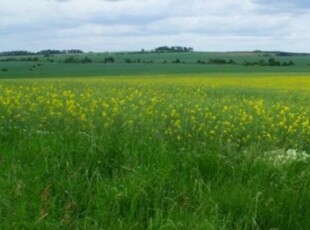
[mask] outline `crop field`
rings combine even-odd
[[[200,74],[213,76],[219,74],[231,74],[235,75],[244,74],[248,75],[254,73],[288,75],[286,74],[299,75],[303,75],[310,72],[310,55],[294,54],[290,54],[286,56],[280,56],[275,53],[237,52],[226,53],[224,52],[200,52],[178,53],[164,53],[148,52],[142,53],[127,52],[111,53],[107,52],[105,53],[89,53],[75,54],[23,56],[0,56],[0,79],[5,78],[22,78],[63,77],[108,76],[129,76],[134,77],[138,76],[167,74],[176,75],[185,75],[183,74],[195,75]],[[273,65],[268,64],[270,59],[274,60]],[[284,64],[291,62],[295,63],[288,66]],[[109,62],[110,58],[114,62]]]
[[[310,77],[298,75],[216,75],[180,75],[98,77],[81,78],[75,77],[66,78],[0,79],[0,226],[4,229],[202,229],[308,229],[310,225],[310,128]]]

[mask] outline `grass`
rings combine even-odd
[[[9,57],[0,57],[0,69],[5,69],[8,71],[0,71],[0,78],[26,78],[56,77],[99,76],[135,76],[167,74],[208,74],[211,76],[215,74],[247,74],[252,73],[271,74],[286,74],[290,73],[294,75],[299,74],[308,75],[310,68],[310,60],[309,56],[263,56],[259,53],[217,53],[203,52],[181,53],[152,53],[148,52],[143,54],[139,53],[91,53],[79,54],[73,55],[78,59],[82,59],[87,56],[94,62],[83,64],[62,63],[68,56],[72,56],[71,54],[63,55],[57,55],[50,57],[38,56],[39,61],[36,62],[32,61],[1,61]],[[292,60],[297,65],[288,67],[280,66],[251,66],[247,67],[243,65],[244,61],[255,62],[261,59],[267,60],[272,57],[283,63]],[[232,59],[237,63],[235,64],[218,65],[210,64],[204,65],[200,64],[196,64],[198,60],[208,62],[209,59],[223,59],[227,60]],[[104,57],[113,57],[117,63],[111,64],[103,64]],[[135,63],[128,64],[124,63],[124,59],[136,60],[140,59],[141,63]],[[175,64],[171,63],[177,59],[186,63]],[[142,63],[144,61],[151,61],[154,63]],[[49,61],[53,58],[53,62]],[[163,64],[166,60],[167,64]]]
[[[152,77],[87,78],[8,80],[0,80],[0,171],[0,221],[2,229],[227,229],[307,229],[310,224],[310,220],[304,217],[310,216],[310,177],[309,160],[298,157],[288,158],[287,149],[310,152],[309,95],[310,78],[300,76],[274,77],[242,76],[200,77],[186,76]]]

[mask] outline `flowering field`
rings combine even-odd
[[[310,151],[310,78],[297,76],[269,77],[265,76],[241,77],[168,77],[113,78],[12,80],[0,80],[0,167],[3,172],[0,176],[0,186],[2,193],[0,201],[0,222],[6,228],[51,228],[122,229],[306,229],[310,222],[304,215],[310,216],[310,187],[309,183],[310,173],[308,158]]]
[[[192,78],[152,79],[100,79],[86,80],[7,81],[0,84],[1,93],[0,98],[1,111],[0,124],[2,129],[13,129],[30,134],[45,134],[69,132],[88,135],[95,132],[105,133],[118,127],[128,135],[141,135],[182,146],[189,145],[194,146],[213,143],[225,145],[229,144],[242,148],[254,143],[263,143],[271,147],[309,149],[310,133],[310,125],[309,121],[310,113],[310,78],[297,78],[289,77],[282,79],[278,78],[273,79],[251,78]]]

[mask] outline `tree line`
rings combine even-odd
[[[0,52],[0,56],[23,56],[40,55],[49,55],[66,54],[75,54],[84,53],[83,51],[78,49],[60,50],[56,50],[46,49],[48,50],[43,50],[36,52],[22,51],[24,50],[8,51]]]
[[[190,47],[174,46],[170,47],[166,46],[160,46],[162,47],[158,47],[153,50],[156,52],[192,52],[195,50],[191,47]]]
[[[0,62],[4,62],[17,61],[28,61],[26,62],[32,61],[36,62],[40,60],[39,59],[38,57],[30,57],[20,58],[10,57],[8,58],[0,59]]]
[[[266,62],[264,59],[259,59],[261,60],[251,62],[249,61],[244,61],[243,65],[246,66],[292,66],[296,64],[291,60],[287,62],[281,62],[273,58],[269,58]]]

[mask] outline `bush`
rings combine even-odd
[[[80,63],[85,64],[86,63],[90,63],[93,61],[88,57],[83,58],[80,62]]]
[[[200,59],[195,63],[200,64],[206,64],[206,62],[205,61],[201,61]]]
[[[64,63],[78,63],[78,60],[76,59],[72,56],[68,57],[64,59]]]
[[[174,60],[176,61],[172,61],[173,64],[178,64],[182,62],[178,59]]]
[[[84,64],[87,63],[91,63],[92,61],[89,57],[85,57],[82,59],[78,59],[73,56],[69,56],[71,57],[66,57],[68,58],[64,59],[64,63],[74,63],[78,64],[80,63]]]
[[[103,61],[103,63],[115,63],[115,59],[112,57],[105,57]]]
[[[236,62],[232,59],[231,59],[226,63],[229,64],[236,64]]]
[[[143,63],[148,64],[154,63],[153,60],[143,60],[142,64]]]
[[[259,61],[250,62],[246,60],[244,61],[243,65],[248,66],[292,66],[296,64],[291,60],[289,62],[285,62],[281,63],[281,62],[273,58],[269,58],[266,62],[264,59],[257,60]]]
[[[133,63],[134,63],[134,61],[128,58],[125,58],[124,61],[124,63],[128,64]]]
[[[2,68],[1,71],[3,72],[7,72],[9,70],[6,68]]]
[[[211,64],[226,64],[226,60],[222,59],[209,59],[208,63]]]
[[[209,59],[208,63],[206,64],[216,64],[220,65],[225,64],[236,64],[234,60],[232,59],[228,60],[228,61],[224,59]],[[201,64],[205,64],[203,63],[198,63]]]

